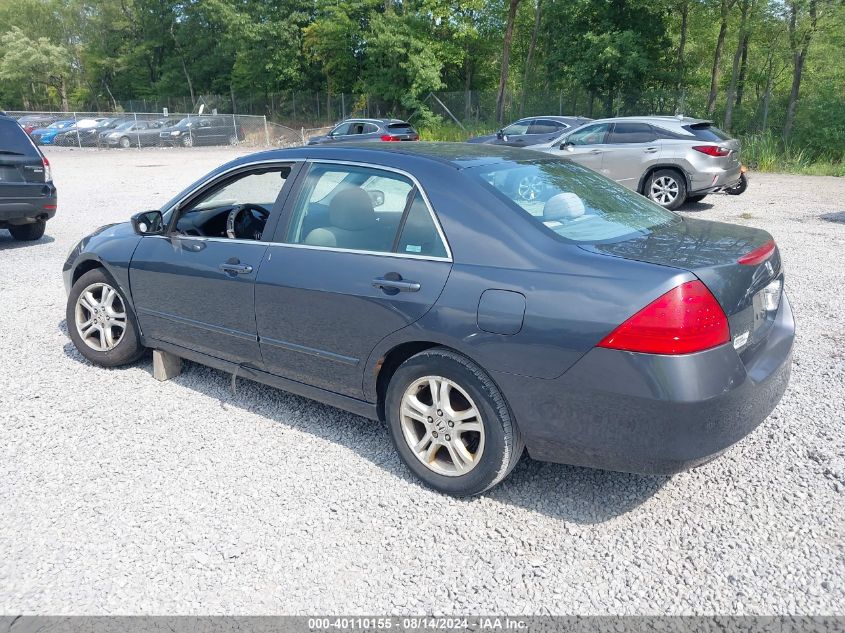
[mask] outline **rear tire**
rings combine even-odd
[[[667,209],[672,210],[676,209],[685,202],[687,193],[685,178],[678,172],[671,169],[659,169],[653,173],[647,182],[644,193],[650,199],[657,204]]]
[[[403,462],[425,484],[440,492],[460,497],[480,494],[492,488],[505,478],[519,461],[524,449],[522,436],[501,393],[487,374],[477,365],[464,356],[444,348],[432,348],[413,356],[400,366],[390,380],[386,396],[385,413],[392,440]],[[433,397],[432,380],[439,397]]]
[[[93,364],[105,367],[116,367],[132,363],[140,358],[146,349],[141,345],[136,318],[117,283],[101,268],[96,268],[82,275],[73,286],[69,295],[66,310],[66,321],[71,340],[79,352]],[[105,327],[109,330],[108,336],[99,334]]]
[[[16,240],[23,241],[34,241],[39,239],[44,235],[46,226],[46,220],[39,220],[35,222],[27,224],[9,226],[8,229],[11,234]]]

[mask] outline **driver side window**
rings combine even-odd
[[[567,137],[567,142],[576,146],[604,144],[606,135],[609,128],[609,124],[603,123],[586,127],[580,130],[575,131]]]
[[[179,211],[175,226],[175,233],[184,236],[261,240],[266,222],[291,171],[291,165],[276,165],[242,172],[210,187],[189,203],[187,207]]]

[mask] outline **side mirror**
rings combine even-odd
[[[567,140],[564,140],[560,145],[560,149],[563,150],[569,150],[573,148],[574,147],[573,143]]]
[[[499,129],[496,133],[496,136],[498,140],[502,140],[505,139],[505,135],[504,134],[503,129]]]
[[[159,210],[150,210],[138,213],[132,216],[131,220],[132,226],[135,232],[140,235],[161,235],[164,231],[164,224],[162,215]]]
[[[367,192],[370,196],[374,207],[378,207],[384,204],[385,200],[385,195],[383,191],[377,190],[371,190]]]

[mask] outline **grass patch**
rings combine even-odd
[[[749,219],[753,219],[754,217],[751,213],[747,212],[744,212],[739,215],[740,218],[748,220]]]
[[[756,171],[790,173],[808,175],[845,176],[845,156],[835,156],[831,155],[815,156],[810,155],[807,151],[793,144],[783,144],[780,138],[770,133],[759,133],[744,136],[740,138],[742,146],[741,154],[743,162]]]

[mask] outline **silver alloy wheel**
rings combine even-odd
[[[192,147],[194,144],[194,140],[191,134],[189,132],[187,135],[183,136],[182,141],[182,145],[185,147]]]
[[[538,198],[542,193],[545,187],[545,183],[543,179],[536,175],[530,175],[521,179],[518,185],[518,194],[523,200],[532,201]]]
[[[107,284],[99,282],[90,285],[84,289],[77,299],[75,309],[75,325],[80,336],[87,346],[96,351],[105,352],[114,349],[122,340],[127,327],[127,317],[124,304],[118,292]]]
[[[476,467],[482,456],[485,443],[484,428],[479,409],[465,390],[449,379],[439,376],[425,376],[416,380],[406,389],[401,402],[400,420],[404,439],[418,460],[435,473],[447,476],[463,476]]]
[[[122,148],[129,148],[131,145],[130,139],[127,137],[121,137],[119,143]]]
[[[670,204],[675,201],[679,193],[679,185],[677,181],[670,176],[662,176],[653,180],[651,184],[649,197],[654,201],[661,205],[665,206]]]
[[[238,137],[235,135],[231,135],[229,138],[229,144],[232,145],[237,145],[239,141]]]

